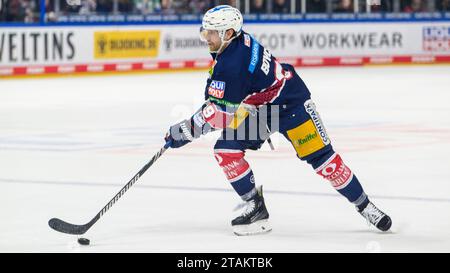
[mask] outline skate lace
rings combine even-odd
[[[254,209],[256,205],[254,200],[250,200],[250,201],[240,203],[235,207],[233,211],[237,211],[242,209],[243,211],[240,215],[244,217],[250,214]]]
[[[383,217],[384,213],[371,203],[370,202],[367,206],[361,213],[366,219],[368,224],[372,224],[376,225],[380,220]]]

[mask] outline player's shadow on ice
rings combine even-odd
[[[341,237],[345,234],[345,237],[349,237],[356,236],[354,237],[365,236],[389,236],[398,235],[399,231],[394,228],[386,232],[380,231],[374,227],[360,228],[355,229],[354,227],[346,229],[344,226],[338,229],[335,227],[331,227],[328,229],[323,228],[319,229],[312,227],[307,227],[309,228],[299,226],[297,228],[293,226],[288,230],[284,227],[277,227],[275,226],[271,232],[272,236],[283,238],[309,238],[307,239],[316,238],[319,240],[324,238]]]
[[[231,227],[223,223],[209,223],[203,222],[193,223],[192,221],[186,222],[173,221],[173,222],[156,223],[151,225],[143,225],[136,227],[132,227],[126,228],[125,232],[134,232],[142,234],[149,234],[156,235],[154,234],[165,235],[172,235],[187,234],[185,235],[202,234],[219,235],[228,233],[232,234]]]
[[[390,235],[394,235],[398,233],[398,232],[394,230],[390,230],[385,232],[379,230],[371,227],[366,229],[348,230],[344,230],[332,231],[332,233],[347,234],[351,235],[352,234],[370,234],[383,235],[387,236]],[[321,230],[324,232],[326,231]]]

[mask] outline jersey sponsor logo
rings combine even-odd
[[[353,178],[353,174],[351,170],[346,166],[339,155],[335,153],[326,161],[323,165],[316,169],[317,173],[322,176],[329,181],[335,189],[339,190],[345,188],[350,182]]]
[[[216,104],[217,104],[232,108],[237,108],[241,105],[239,103],[235,103],[225,100],[218,99],[213,97],[209,97],[208,100],[212,102],[216,102]]]
[[[248,47],[250,47],[251,43],[251,40],[249,35],[248,34],[244,34],[244,44]]]
[[[257,64],[258,64],[259,52],[259,46],[258,42],[256,42],[253,38],[252,52],[249,66],[248,71],[251,73],[253,73],[255,69]]]
[[[225,87],[225,83],[226,82],[213,80],[210,85],[208,89],[208,93],[209,95],[220,99],[224,97]]]
[[[310,133],[305,137],[298,140],[298,144],[301,145],[307,144],[307,142],[308,142],[316,138],[317,138],[318,135],[317,132],[313,132],[315,133]]]
[[[311,119],[305,122],[297,127],[288,131],[287,132],[289,139],[293,145],[298,155],[298,156],[302,158],[311,154],[319,150],[325,146],[325,145],[319,136],[319,133]]]
[[[229,153],[225,152],[221,152],[215,151],[215,157],[219,164],[222,168],[229,182],[234,182],[238,181],[250,173],[251,169],[248,163],[244,158],[244,152],[236,153],[235,152]]]
[[[315,126],[318,131],[321,138],[324,144],[326,145],[330,144],[330,140],[328,136],[322,121],[319,114],[316,110],[316,107],[314,103],[311,99],[308,99],[304,104],[305,109],[306,111],[310,116]]]
[[[270,67],[271,57],[272,55],[268,49],[264,49],[263,56],[262,64],[261,66],[261,70],[265,73],[263,74],[268,75],[269,71],[270,71]]]

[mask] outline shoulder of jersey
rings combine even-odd
[[[239,73],[240,68],[247,70],[246,69],[250,61],[251,53],[251,44],[252,40],[250,34],[243,33],[241,37],[237,38],[238,39],[233,52],[231,56],[223,56],[217,63],[215,67],[216,72],[223,71]]]

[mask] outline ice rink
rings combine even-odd
[[[240,201],[225,178],[213,155],[213,147],[218,131],[180,149],[167,151],[140,179],[84,236],[91,240],[91,246],[78,246],[76,236],[59,233],[49,228],[47,223],[50,218],[57,217],[72,223],[83,224],[90,220],[164,144],[163,137],[171,124],[188,117],[202,104],[207,72],[182,72],[178,73],[36,79],[12,79],[0,81],[0,252],[450,252],[450,66],[431,66],[409,66],[296,69],[309,87],[336,150],[359,178],[366,192],[378,207],[391,215],[393,222],[392,231],[384,234],[370,227],[347,200],[336,193],[329,183],[314,173],[310,166],[296,158],[294,150],[282,136],[276,134],[272,137],[277,150],[271,151],[266,143],[260,151],[249,151],[246,157],[254,170],[257,185],[264,184],[266,204],[270,213],[273,231],[265,235],[242,237],[233,235],[230,223],[234,214],[233,209]]]

